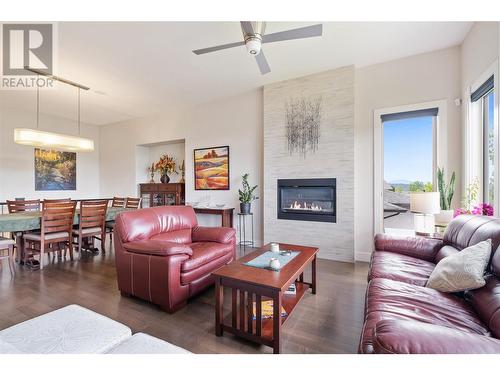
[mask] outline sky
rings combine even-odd
[[[403,180],[412,181],[432,182],[433,171],[432,148],[432,116],[414,118],[384,122],[383,126],[384,132],[384,178],[386,182],[391,182]]]

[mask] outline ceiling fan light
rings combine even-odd
[[[256,37],[251,37],[253,38],[248,38],[245,42],[246,48],[249,53],[253,55],[257,55],[260,53],[261,47],[261,39]]]
[[[56,133],[40,131],[38,130],[22,128],[16,128],[14,131],[14,140],[16,144],[52,149],[79,152],[89,152],[94,150],[94,141],[91,139],[78,137]]]

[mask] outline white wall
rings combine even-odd
[[[494,62],[498,59],[499,45],[499,22],[476,22],[471,29],[462,43],[461,54],[461,80],[463,92],[465,94],[465,88],[470,85]]]
[[[81,124],[81,136],[94,139],[95,151],[88,153],[77,153],[77,191],[35,191],[34,176],[34,147],[15,144],[13,140],[14,134],[14,128],[36,128],[36,113],[29,111],[23,111],[11,108],[0,108],[0,202],[17,197],[24,197],[28,199],[57,198],[71,197],[75,199],[100,197],[99,178],[99,131],[97,127],[85,124]],[[77,129],[75,120],[71,120],[40,114],[40,130],[57,132],[76,136]]]
[[[461,97],[460,74],[460,46],[446,49],[356,69],[355,98],[355,251],[356,260],[368,260],[373,246],[374,208],[373,183],[374,179],[373,148],[373,112],[377,109],[446,99],[447,105],[447,163],[445,167],[448,175],[454,170],[457,174],[457,180],[460,181],[461,171],[462,149],[460,108],[454,104],[454,99]],[[461,189],[457,186],[454,201],[456,205],[460,201]]]
[[[196,107],[184,112],[167,114],[132,120],[101,127],[100,137],[102,144],[106,145],[100,153],[101,175],[101,195],[137,195],[136,171],[139,167],[136,163],[137,145],[185,139],[186,183],[186,201],[197,201],[209,194],[211,204],[222,203],[236,208],[235,212],[239,212],[239,206],[237,190],[241,185],[241,175],[246,172],[250,173],[250,184],[259,184],[259,196],[262,191],[262,91],[260,89]],[[197,148],[230,145],[230,191],[194,191],[193,149]],[[262,215],[261,202],[254,202],[255,236],[260,243],[262,238]],[[203,217],[199,215],[200,225],[217,225],[217,218]]]

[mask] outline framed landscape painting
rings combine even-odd
[[[35,160],[35,191],[61,190],[76,190],[76,153],[41,149],[35,148],[34,152]]]
[[[215,147],[199,149],[194,149],[194,162],[195,184],[195,190],[229,190],[229,146],[218,146],[220,147]]]

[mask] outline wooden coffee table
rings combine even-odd
[[[251,341],[273,347],[273,353],[277,354],[281,353],[281,328],[307,290],[311,288],[312,294],[316,294],[316,258],[319,248],[287,244],[280,244],[280,248],[300,252],[278,272],[244,265],[244,263],[271,249],[269,244],[219,269],[213,273],[216,283],[216,336],[222,336],[225,331]],[[231,313],[226,318],[231,321],[231,325],[224,324],[223,291],[224,287],[230,288],[232,295]],[[262,319],[261,314],[261,301],[266,299],[273,300],[273,318]],[[304,282],[304,269],[310,264],[312,268],[312,282]],[[283,294],[294,281],[296,285],[296,295]],[[279,319],[274,318],[281,315],[281,305],[288,315]],[[253,318],[253,301],[256,301],[256,318]]]

